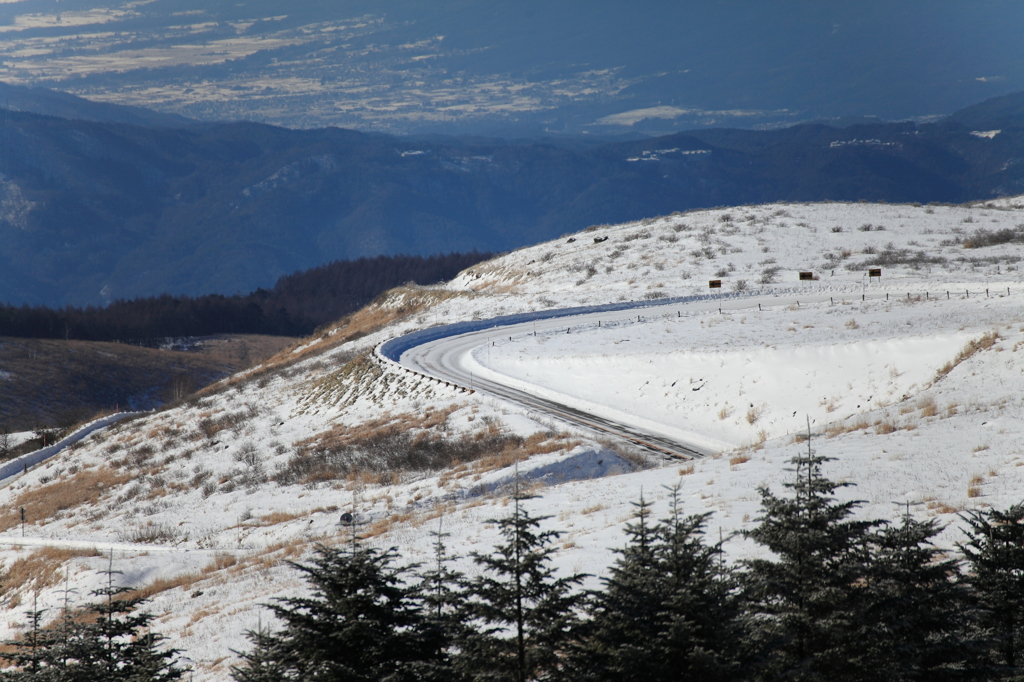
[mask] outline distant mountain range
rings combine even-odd
[[[0,81],[0,109],[35,113],[62,118],[99,122],[112,122],[146,126],[182,127],[196,124],[199,122],[174,114],[161,113],[146,108],[98,102],[59,91],[40,87],[28,87],[11,85]]]
[[[252,123],[197,124],[115,107],[84,105],[59,97],[22,98],[18,108],[48,111],[49,115],[7,109],[0,111],[0,300],[10,303],[83,304],[164,293],[180,294],[237,293],[270,286],[282,275],[333,260],[375,255],[508,250],[594,224],[618,222],[698,207],[777,201],[858,200],[900,202],[959,202],[1024,192],[1024,92],[989,100],[934,123],[876,123],[839,127],[814,123],[770,131],[708,129],[622,143],[568,137],[527,141],[461,137],[400,137],[339,129],[293,130]]]

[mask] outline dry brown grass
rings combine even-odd
[[[264,571],[275,567],[284,561],[293,561],[299,559],[309,546],[310,542],[302,537],[275,543],[267,547],[265,551],[259,555],[248,557],[237,565],[228,570],[237,574],[251,568],[257,570]],[[347,537],[342,536],[331,539],[334,543],[341,542],[349,542]],[[322,544],[332,544],[326,540],[321,538]]]
[[[996,331],[989,331],[980,338],[969,341],[953,360],[946,363],[943,367],[938,370],[935,379],[936,382],[948,375],[956,366],[969,359],[979,352],[990,348],[996,344],[1001,338]]]
[[[336,505],[332,505],[328,507],[320,507],[297,512],[276,511],[256,518],[245,521],[232,527],[251,527],[255,526],[260,527],[277,525],[298,519],[305,518],[317,513],[336,512],[340,508]]]
[[[398,525],[408,523],[419,515],[414,511],[406,511],[408,512],[393,513],[372,523],[369,527],[362,535],[366,537],[377,537],[386,533],[394,527]]]
[[[212,561],[198,571],[181,574],[170,578],[159,579],[139,588],[132,592],[132,596],[147,599],[162,592],[178,588],[185,590],[191,590],[196,583],[212,578],[218,573],[235,566],[239,563],[236,557],[231,554],[225,553],[216,555]]]
[[[276,511],[258,518],[258,524],[262,526],[270,526],[288,522],[308,515],[308,512],[289,513],[289,512]]]
[[[835,422],[828,425],[825,430],[826,437],[831,438],[844,434],[868,429],[871,425],[865,417],[859,417],[858,419],[848,422]]]
[[[445,425],[450,415],[462,406],[453,405],[437,409],[428,406],[422,414],[404,413],[394,415],[387,413],[379,418],[366,421],[354,426],[333,425],[331,429],[294,443],[296,447],[314,447],[330,449],[338,449],[371,439],[396,430],[406,432],[414,430],[426,431]]]
[[[694,464],[689,464],[678,469],[678,475],[682,476],[689,475],[693,474],[695,470]]]
[[[973,475],[969,482],[968,489],[968,498],[976,498],[982,496],[982,491],[981,487],[985,480],[983,475]]]
[[[933,398],[930,397],[924,398],[918,401],[917,405],[921,412],[921,417],[932,417],[938,415],[938,409]]]
[[[65,549],[50,547],[44,547],[32,551],[26,556],[19,558],[12,562],[5,572],[0,590],[5,594],[28,591],[37,592],[56,585],[64,577],[62,569],[67,562],[78,557],[101,556],[99,550]],[[10,602],[8,608],[18,605]]]
[[[481,458],[474,463],[474,474],[503,468],[514,465],[517,459],[521,461],[534,455],[547,454],[561,450],[570,450],[579,445],[580,441],[572,438],[566,433],[556,434],[536,433],[525,439],[520,446],[507,446],[499,453]]]
[[[27,522],[31,524],[44,523],[57,517],[62,513],[84,505],[95,505],[105,494],[135,477],[130,473],[116,471],[108,466],[86,469],[44,485],[25,489],[5,508],[0,518],[0,531],[7,530],[20,524],[20,509],[24,508]]]
[[[932,514],[950,514],[962,511],[962,509],[951,505],[947,503],[936,500],[930,500],[926,502],[926,507]]]
[[[729,461],[730,466],[733,467],[750,461],[751,457],[747,455],[738,455],[730,458]]]
[[[422,289],[418,287],[401,286],[383,293],[362,309],[326,326],[313,335],[296,341],[266,360],[257,370],[205,389],[200,395],[213,394],[232,387],[265,377],[291,366],[300,361],[371,334],[388,325],[420,313],[448,299],[474,295],[470,292],[458,292],[439,289]]]
[[[296,443],[296,452],[273,477],[281,484],[309,484],[319,482],[349,480],[371,485],[387,485],[399,481],[403,473],[421,471],[443,471],[441,485],[462,477],[513,465],[516,460],[575,447],[580,442],[563,434],[537,433],[525,438],[504,433],[496,421],[485,418],[483,428],[471,433],[451,437],[443,428],[457,405],[441,410],[429,410],[421,414],[390,415],[354,428],[335,428]]]
[[[824,430],[824,434],[826,438],[833,438],[846,432],[846,426],[840,422],[833,422],[828,424],[827,424]]]
[[[752,425],[756,423],[762,414],[762,407],[751,407],[747,412],[745,417],[748,424]]]
[[[888,435],[899,429],[894,422],[888,418],[884,420],[880,420],[875,423],[875,433],[879,435]]]
[[[413,528],[419,527],[426,523],[433,521],[443,516],[452,514],[455,510],[455,504],[438,504],[428,509],[411,510],[398,513],[393,513],[373,523],[369,527],[362,535],[366,537],[377,537],[388,532],[399,525],[407,525]]]

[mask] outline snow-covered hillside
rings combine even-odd
[[[158,626],[196,667],[196,679],[226,680],[235,649],[245,649],[244,631],[270,616],[258,605],[304,588],[285,560],[300,560],[315,542],[345,542],[338,515],[353,510],[373,545],[396,546],[409,561],[424,559],[439,519],[459,551],[486,550],[497,536],[486,520],[504,514],[504,490],[515,464],[538,488],[533,510],[553,515],[549,525],[566,531],[558,562],[565,568],[601,576],[641,490],[665,512],[665,485],[679,484],[688,512],[713,511],[711,534],[750,528],[758,512],[758,485],[780,490],[810,420],[814,450],[836,458],[825,474],[858,485],[842,493],[865,501],[863,515],[895,517],[895,503],[911,502],[911,513],[956,523],[958,511],[986,505],[1005,507],[1024,498],[1024,456],[1018,438],[1024,418],[1024,284],[1017,269],[1024,250],[1024,201],[1017,198],[968,207],[858,204],[784,204],[691,212],[619,226],[599,226],[477,265],[446,286],[395,289],[330,332],[287,351],[262,367],[226,381],[181,406],[114,426],[11,481],[0,491],[0,555],[7,569],[0,637],[16,635],[35,593],[52,618],[63,600],[64,566],[81,604],[99,583],[109,548],[124,581],[148,593]],[[693,462],[653,460],[632,448],[484,396],[429,382],[369,356],[372,347],[398,334],[441,323],[550,308],[707,294],[709,279],[722,279],[722,300],[647,309],[639,320],[495,343],[475,352],[476,371],[557,394],[576,404],[642,418],[700,437],[722,454]],[[737,558],[756,549],[737,539],[727,546]],[[951,547],[958,533],[951,527],[941,538]],[[24,540],[16,509],[27,514]],[[869,268],[882,268],[882,278],[868,278]]]

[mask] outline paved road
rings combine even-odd
[[[628,418],[617,421],[605,418],[539,395],[540,389],[532,391],[521,380],[518,387],[502,383],[501,379],[473,376],[470,355],[474,349],[488,345],[491,339],[522,336],[566,330],[570,333],[585,333],[590,328],[626,320],[641,320],[701,312],[751,312],[783,307],[861,300],[890,300],[890,296],[926,296],[937,302],[950,297],[986,299],[990,293],[987,288],[946,291],[946,284],[934,285],[929,296],[920,282],[901,287],[898,283],[894,286],[862,288],[854,285],[845,290],[817,291],[757,292],[745,295],[729,294],[719,297],[702,296],[658,301],[629,302],[583,308],[537,311],[535,320],[530,313],[433,327],[387,341],[378,348],[378,355],[419,374],[468,389],[477,390],[586,428],[620,437],[662,453],[685,458],[703,457],[712,453],[696,444],[666,437],[645,427],[641,418],[631,423]],[[1002,283],[993,289],[991,294],[1002,296]]]
[[[144,412],[119,412],[96,420],[83,426],[57,443],[26,454],[0,465],[0,486],[5,485],[18,474],[55,455],[70,445],[99,430],[124,419],[142,414]]]
[[[522,322],[521,314],[514,322],[461,333],[453,324],[452,335],[444,336],[443,329],[432,335],[441,337],[429,339],[403,350],[397,360],[405,368],[438,380],[501,398],[510,402],[598,432],[619,437],[661,453],[682,458],[704,457],[713,453],[704,447],[655,433],[635,422],[605,418],[496,380],[473,375],[469,358],[474,349],[487,346],[492,339],[525,336],[547,333],[585,333],[590,329],[628,320],[641,322],[667,316],[676,317],[683,313],[717,311],[721,308],[724,312],[793,305],[800,301],[808,304],[831,300],[828,294],[785,295],[768,295],[664,302],[636,302],[632,307],[577,314],[575,310],[566,311],[564,316],[551,315],[551,311],[545,311],[547,318]]]

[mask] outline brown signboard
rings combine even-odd
[[[814,278],[813,272],[799,272],[799,280],[803,281],[806,280],[813,280]]]
[[[709,288],[715,289],[716,288],[721,288],[722,284],[722,282],[719,278],[718,280],[710,280],[709,283]]]
[[[882,270],[883,269],[880,268],[876,269],[869,269],[869,278],[878,277],[880,278],[882,275]]]

